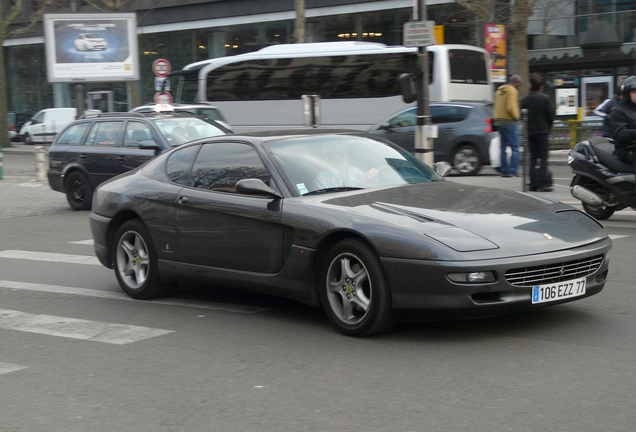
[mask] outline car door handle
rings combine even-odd
[[[117,156],[117,160],[122,161],[123,161],[127,158],[124,157],[126,156],[121,155]]]
[[[188,197],[184,196],[182,196],[178,198],[178,203],[182,205],[189,205],[190,201]]]
[[[78,154],[78,158],[85,159],[87,158],[87,154]]]

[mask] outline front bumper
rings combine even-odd
[[[485,316],[507,313],[519,310],[565,303],[597,294],[603,289],[608,275],[609,261],[607,254],[611,247],[611,240],[607,238],[599,242],[581,248],[538,255],[486,260],[455,262],[426,261],[383,258],[382,262],[392,291],[393,309],[414,312],[428,317]],[[592,273],[586,276],[586,295],[547,303],[532,304],[531,297],[532,286],[520,286],[512,285],[504,278],[507,271],[521,267],[539,266],[590,258],[599,255],[604,256],[601,265]],[[447,277],[448,272],[469,272],[489,271],[495,273],[496,279],[493,283],[473,284],[463,284],[451,282]]]
[[[108,268],[113,268],[113,263],[109,253],[109,249],[108,245],[110,241],[108,232],[108,228],[112,219],[90,212],[89,219],[90,227],[94,242],[94,252],[101,264]]]

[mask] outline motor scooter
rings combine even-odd
[[[585,212],[599,220],[604,220],[609,218],[617,211],[630,207],[636,210],[636,170],[634,165],[624,163],[613,155],[614,145],[612,139],[599,137],[577,143],[568,155],[568,163],[574,173],[570,188],[571,194],[581,202]]]

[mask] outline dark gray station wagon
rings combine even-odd
[[[175,113],[166,114],[106,113],[85,116],[66,127],[57,137],[49,149],[49,159],[48,180],[52,189],[66,194],[70,206],[75,210],[87,210],[91,208],[93,192],[98,185],[115,176],[133,169],[168,149],[196,139],[228,134],[230,131],[217,122],[191,114]]]

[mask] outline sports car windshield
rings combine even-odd
[[[360,189],[439,181],[444,179],[409,153],[370,138],[352,135],[337,135],[333,134],[300,137],[268,142],[265,147],[290,187],[300,195],[304,195]]]

